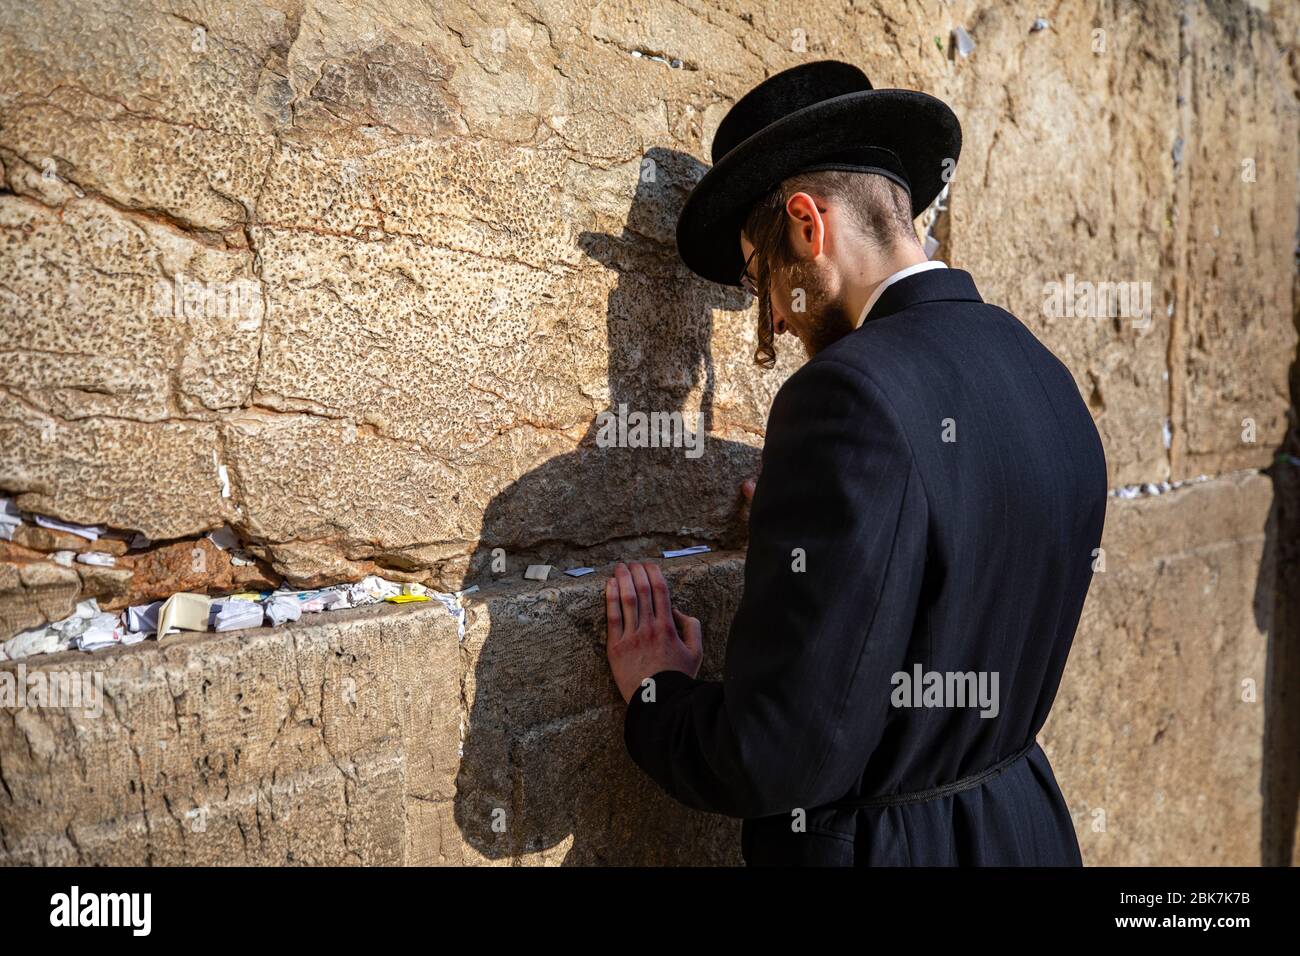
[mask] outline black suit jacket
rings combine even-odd
[[[1090,581],[1104,520],[1108,476],[1100,438],[1068,370],[1017,318],[981,299],[967,271],[934,268],[888,286],[861,326],[818,354],[787,380],[774,399],[751,516],[743,595],[730,632],[721,683],[667,670],[654,675],[654,694],[635,693],[626,710],[625,741],[631,758],[671,796],[693,808],[742,818],[742,853],[748,864],[1078,865],[1081,861],[1072,821],[1045,755],[1034,741],[1054,699]],[[908,693],[898,674],[919,675],[923,687],[929,674],[983,676],[989,701],[996,673],[997,709],[949,697],[935,707]],[[976,775],[1027,748],[1026,753],[980,784],[929,798],[923,793]],[[843,798],[914,795],[890,806],[832,807]]]

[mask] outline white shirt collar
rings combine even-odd
[[[866,317],[880,297],[889,286],[898,281],[911,275],[932,269],[947,268],[944,262],[937,260],[929,260],[924,262],[918,263],[897,271],[885,279],[877,286],[861,311],[855,327],[861,326]]]

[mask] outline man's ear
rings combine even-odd
[[[816,201],[807,192],[795,192],[786,203],[787,220],[790,231],[791,246],[800,259],[810,259],[821,255],[825,240],[825,222]]]

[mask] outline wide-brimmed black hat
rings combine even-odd
[[[693,188],[679,217],[676,235],[678,252],[687,266],[701,277],[727,285],[739,285],[744,264],[738,232],[753,204],[775,185],[797,173],[821,169],[841,169],[875,172],[892,178],[910,192],[913,218],[925,210],[941,191],[960,153],[961,127],[952,110],[938,98],[914,90],[874,89],[864,72],[851,64],[829,60],[805,64],[771,76],[740,99],[721,120],[712,143],[713,166]]]

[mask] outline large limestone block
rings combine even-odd
[[[1295,352],[1292,288],[1300,118],[1294,106],[1293,29],[1241,4],[1152,4],[1099,12],[1080,6],[1053,10],[1049,29],[1030,33],[1032,13],[1007,6],[968,4],[954,10],[976,41],[976,51],[947,74],[938,89],[947,91],[964,125],[964,150],[951,185],[948,215],[939,222],[948,260],[972,271],[986,297],[1023,319],[1069,366],[1099,426],[1116,486],[1266,465],[1284,430],[1287,367]],[[1082,288],[1081,283],[1136,283],[1150,300],[1149,318],[1098,314],[1053,315],[1048,289]],[[1247,417],[1256,437],[1242,440]]]
[[[190,421],[146,423],[105,416],[59,423],[50,431],[50,417],[0,390],[0,471],[5,491],[14,495],[18,508],[75,522],[141,531],[153,540],[192,536],[220,526],[231,511],[223,498],[218,430],[210,424]]]
[[[1097,865],[1257,865],[1260,861],[1260,798],[1265,707],[1266,639],[1272,612],[1272,589],[1265,552],[1271,486],[1265,477],[1247,473],[1137,500],[1112,499],[1104,532],[1105,570],[1095,575],[1058,698],[1041,736],[1075,821],[1085,863]]]
[[[1174,478],[1268,465],[1286,430],[1288,368],[1296,355],[1295,249],[1300,204],[1294,198],[1300,164],[1300,112],[1295,105],[1297,71],[1293,30],[1290,69],[1278,43],[1286,38],[1286,25],[1258,19],[1242,4],[1215,4],[1189,12],[1183,31],[1184,60],[1179,115],[1184,167],[1177,187],[1178,240],[1174,247],[1184,288],[1175,312],[1173,469]]]
[[[545,583],[520,582],[516,574],[473,595],[465,639],[466,655],[473,664],[463,679],[468,726],[457,781],[456,819],[470,852],[486,862],[513,858],[530,864],[653,863],[703,864],[740,862],[738,820],[691,812],[668,798],[628,759],[622,736],[625,705],[610,676],[605,649],[604,582],[612,568],[579,578],[558,577]],[[728,629],[738,601],[744,559],[733,552],[662,561],[676,605],[702,621],[705,649],[701,678],[720,679]]]
[[[81,579],[76,570],[43,560],[31,560],[25,557],[19,560],[8,560],[0,565],[0,632],[7,637],[18,632],[66,617],[72,613],[81,587]]]
[[[164,539],[197,534],[220,524],[229,507],[222,497],[220,437],[213,423],[220,409],[241,407],[251,396],[264,305],[246,253],[218,250],[150,220],[129,216],[104,204],[75,198],[54,209],[10,195],[0,197],[0,263],[8,286],[0,313],[0,332],[14,345],[0,375],[3,422],[0,426],[0,487],[16,495],[19,507],[83,523],[103,523]],[[207,296],[212,289],[223,290],[225,300]]]
[[[76,674],[92,688],[100,681],[102,696],[89,708],[26,707],[0,710],[0,830],[7,862],[287,863],[399,863],[428,853],[429,838],[407,830],[405,808],[413,802],[436,805],[453,799],[461,731],[459,642],[455,622],[439,604],[410,608],[374,607],[312,615],[277,629],[181,636],[93,654],[71,652],[4,664],[10,676]]]
[[[12,6],[0,31],[0,53],[6,65],[6,80],[0,93],[4,122],[0,140],[0,156],[12,157],[71,184],[99,201],[210,236],[236,241],[259,189],[275,136],[264,120],[257,90],[265,71],[275,69],[275,51],[289,43],[292,5],[223,3],[205,5],[200,18],[179,15],[150,2],[81,3],[74,0],[57,0],[37,6]]]
[[[1028,325],[1070,368],[1094,416],[1106,450],[1113,485],[1161,479],[1169,473],[1162,429],[1169,415],[1167,369],[1169,326],[1164,310],[1176,271],[1162,266],[1173,236],[1168,219],[1175,177],[1169,152],[1176,134],[1173,111],[1178,49],[1173,5],[1128,6],[1100,15],[1085,7],[1064,6],[1052,12],[1050,29],[1030,33],[1035,11],[1011,5],[966,5],[965,24],[977,46],[968,61],[957,58],[945,82],[963,126],[963,152],[950,186],[949,221],[943,224],[947,245],[940,257],[972,272],[985,299],[1007,308]],[[1073,281],[1149,283],[1156,314],[1148,322],[1049,312],[1049,289],[1064,288]]]

